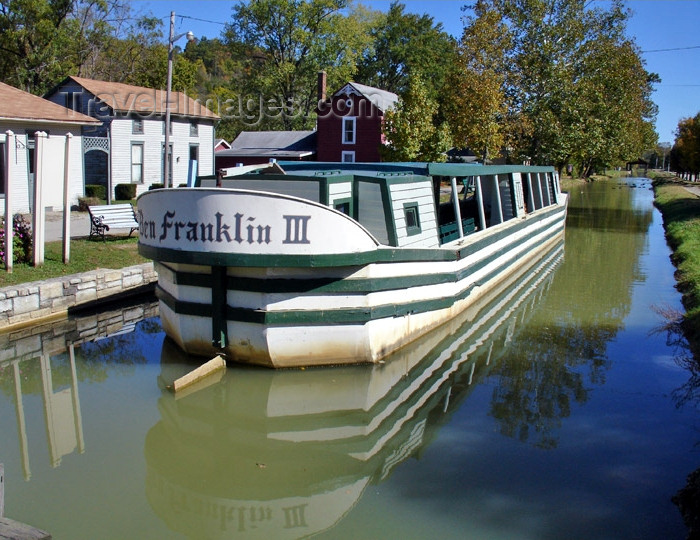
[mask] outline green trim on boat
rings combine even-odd
[[[263,311],[256,309],[226,306],[226,320],[271,325],[351,324],[363,324],[372,320],[433,311],[450,307],[457,301],[466,298],[479,283],[474,283],[455,296],[437,298],[403,303],[361,308],[344,308],[325,310],[307,310]],[[159,286],[156,290],[157,297],[178,314],[211,317],[214,310],[211,305],[178,300]],[[453,281],[459,281],[458,274],[467,275],[475,270],[476,266],[483,267],[508,251],[505,247],[487,261],[482,261],[459,273],[453,274]],[[500,274],[515,263],[515,261],[507,261],[486,275],[483,281],[487,282]],[[400,290],[410,286],[410,278],[395,278],[394,290]],[[542,242],[548,242],[561,233],[560,229],[550,232]],[[240,285],[239,281],[234,278],[236,285]]]

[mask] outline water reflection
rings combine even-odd
[[[219,382],[183,397],[173,395],[164,388],[186,370],[188,359],[169,341],[164,342],[159,383],[164,389],[158,403],[161,420],[148,432],[145,448],[147,467],[146,493],[152,508],[171,529],[192,538],[248,537],[253,538],[300,538],[331,528],[355,505],[368,485],[386,479],[397,465],[417,453],[493,365],[527,320],[551,283],[552,271],[564,257],[561,240],[550,252],[517,275],[439,332],[435,332],[390,358],[382,365],[284,371],[228,368]]]
[[[633,285],[644,278],[640,260],[648,242],[647,232],[652,222],[653,210],[650,197],[643,201],[633,195],[633,189],[649,190],[649,182],[639,179],[612,187],[608,184],[576,187],[571,194],[567,218],[566,245],[570,247],[565,261],[554,277],[552,294],[545,298],[531,323],[513,339],[509,354],[494,369],[492,375],[498,379],[492,395],[491,413],[499,422],[501,433],[538,447],[551,449],[558,445],[558,433],[562,420],[571,414],[573,406],[587,401],[592,385],[604,385],[611,362],[608,356],[608,345],[624,327],[624,321],[631,311]]]
[[[83,453],[85,449],[82,417],[78,384],[79,380],[107,378],[102,363],[109,356],[102,354],[104,346],[114,351],[120,350],[119,357],[124,353],[118,336],[124,336],[133,331],[137,322],[157,314],[158,301],[153,300],[147,303],[125,308],[121,306],[56,322],[45,323],[0,335],[0,391],[11,397],[15,407],[17,432],[24,479],[31,480],[30,454],[27,442],[27,421],[24,404],[25,397],[39,394],[42,400],[45,429],[51,467],[58,467],[63,457],[74,452]],[[81,365],[80,378],[76,367],[76,348],[80,350],[80,355],[89,362]]]

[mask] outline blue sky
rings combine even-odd
[[[627,5],[633,12],[627,31],[629,36],[633,37],[643,52],[642,56],[646,63],[647,70],[659,74],[662,80],[656,87],[653,98],[659,108],[656,126],[660,142],[673,142],[675,130],[680,119],[692,116],[700,112],[700,0],[628,0]],[[193,31],[197,37],[215,38],[219,36],[225,23],[230,20],[232,7],[238,2],[227,0],[132,0],[135,8],[148,11],[167,22],[171,11],[188,18],[176,17],[176,32]],[[446,31],[458,38],[462,33],[461,8],[468,0],[403,0],[408,12],[431,15],[437,22],[441,22]],[[363,0],[360,2],[371,8],[386,11],[390,4],[390,0]]]

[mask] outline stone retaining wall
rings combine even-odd
[[[143,264],[115,270],[109,269],[97,269],[90,272],[0,288],[0,331],[31,324],[42,319],[59,317],[66,314],[71,309],[138,293],[155,284],[158,278],[151,261]]]

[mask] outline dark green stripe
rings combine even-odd
[[[397,317],[415,313],[423,313],[449,307],[457,301],[468,297],[472,290],[482,283],[475,283],[454,297],[423,300],[411,302],[370,307],[356,308],[346,308],[327,310],[289,310],[278,312],[267,312],[246,308],[234,308],[227,306],[226,317],[229,321],[235,321],[274,325],[292,325],[303,324],[307,325],[330,324],[363,324],[369,321],[390,317]],[[201,304],[179,301],[157,286],[157,297],[162,300],[174,311],[181,314],[211,317],[211,306]],[[491,272],[484,278],[484,282],[491,280],[517,262],[506,262]],[[553,231],[542,241],[545,242],[558,235],[561,231]],[[501,254],[509,250],[501,250]]]
[[[462,259],[507,236],[524,228],[529,228],[535,223],[547,218],[554,214],[565,212],[565,208],[555,206],[551,210],[528,220],[512,219],[503,230],[460,248],[399,248],[381,247],[368,252],[354,253],[309,255],[299,254],[292,255],[276,254],[248,254],[186,251],[177,249],[161,248],[139,244],[138,251],[142,256],[160,262],[167,262],[208,266],[249,267],[300,267],[311,268],[326,267],[359,266],[375,263],[392,262],[442,262]]]
[[[390,290],[403,289],[413,287],[458,282],[468,275],[478,270],[512,249],[511,245],[506,245],[501,250],[482,260],[472,264],[456,272],[447,272],[407,276],[365,279],[319,278],[300,279],[288,278],[268,279],[232,276],[227,277],[227,289],[251,292],[269,293],[341,293],[362,294]],[[210,287],[211,281],[211,274],[180,272],[170,269],[174,274],[174,284],[201,287]]]

